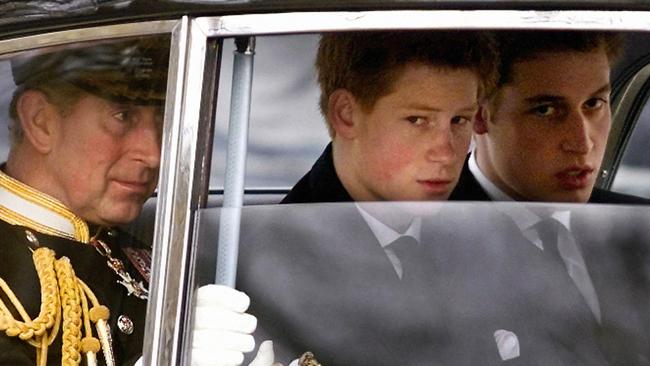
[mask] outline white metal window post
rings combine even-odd
[[[255,37],[239,37],[235,39],[236,49],[234,57],[233,68],[231,100],[224,193],[223,207],[221,211],[216,269],[216,283],[235,287],[240,228],[241,210],[243,204],[244,186],[251,98],[255,42]]]

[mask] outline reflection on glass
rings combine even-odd
[[[650,109],[648,104],[646,104],[640,115],[635,128],[629,140],[620,166],[615,179],[613,183],[612,190],[650,198],[650,157],[646,152],[647,141],[650,141]]]
[[[562,205],[507,203],[461,204],[437,203],[349,203],[247,207],[243,211],[237,287],[252,297],[251,313],[259,318],[256,340],[272,339],[276,348],[276,360],[287,363],[310,350],[323,365],[460,365],[497,364],[507,359],[527,365],[571,365],[642,364],[649,351],[647,345],[650,323],[650,270],[647,223],[650,218],[649,210],[624,206]],[[205,209],[201,213],[200,255],[197,274],[200,283],[211,283],[218,224],[219,209]],[[404,236],[415,242],[411,254],[398,247]]]

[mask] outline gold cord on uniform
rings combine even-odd
[[[46,366],[48,348],[62,329],[62,366],[79,365],[83,356],[86,356],[88,365],[97,365],[96,355],[101,348],[107,365],[115,365],[108,325],[109,311],[107,307],[100,305],[96,297],[87,285],[76,276],[68,258],[64,257],[56,259],[54,251],[45,247],[38,247],[38,241],[32,233],[27,231],[27,235],[33,245],[32,256],[41,287],[41,305],[39,315],[32,321],[19,300],[4,280],[0,277],[0,287],[22,319],[15,319],[7,305],[0,298],[0,331],[4,331],[9,337],[17,337],[36,348],[38,366]],[[95,324],[99,339],[93,336],[91,322]]]

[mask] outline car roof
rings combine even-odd
[[[110,0],[102,1],[80,0],[71,2],[34,1],[10,0],[0,2],[0,39],[55,30],[105,24],[158,19],[171,19],[186,15],[194,16],[276,12],[317,11],[424,9],[464,9],[563,10],[650,10],[650,2],[634,0],[564,0],[560,1],[518,0],[335,0],[326,1],[318,0]]]

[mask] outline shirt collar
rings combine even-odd
[[[89,231],[87,223],[67,208],[62,202],[31,187],[19,181],[0,171],[0,219],[14,225],[21,225],[42,233],[71,239],[85,243],[89,242]]]
[[[401,236],[412,236],[419,244],[420,238],[422,221],[421,217],[416,217],[412,219],[408,228],[402,233],[397,232],[392,228],[373,216],[362,208],[359,204],[355,203],[356,206],[360,213],[383,248],[388,246]]]
[[[470,154],[468,165],[470,171],[481,187],[488,195],[492,201],[506,201],[513,202],[515,200],[504,192],[488,179],[486,175],[481,170],[477,163],[475,149],[473,149]],[[523,205],[516,205],[498,206],[498,209],[510,216],[517,226],[523,231],[528,229],[536,224],[543,219],[543,218]],[[553,212],[550,216],[562,224],[566,229],[570,231],[570,211],[566,210],[558,210]]]
[[[492,201],[514,201],[514,199],[498,188],[495,184],[490,181],[480,169],[476,161],[476,155],[475,149],[471,151],[468,163],[469,169],[472,174],[477,181],[481,188],[485,191]]]

